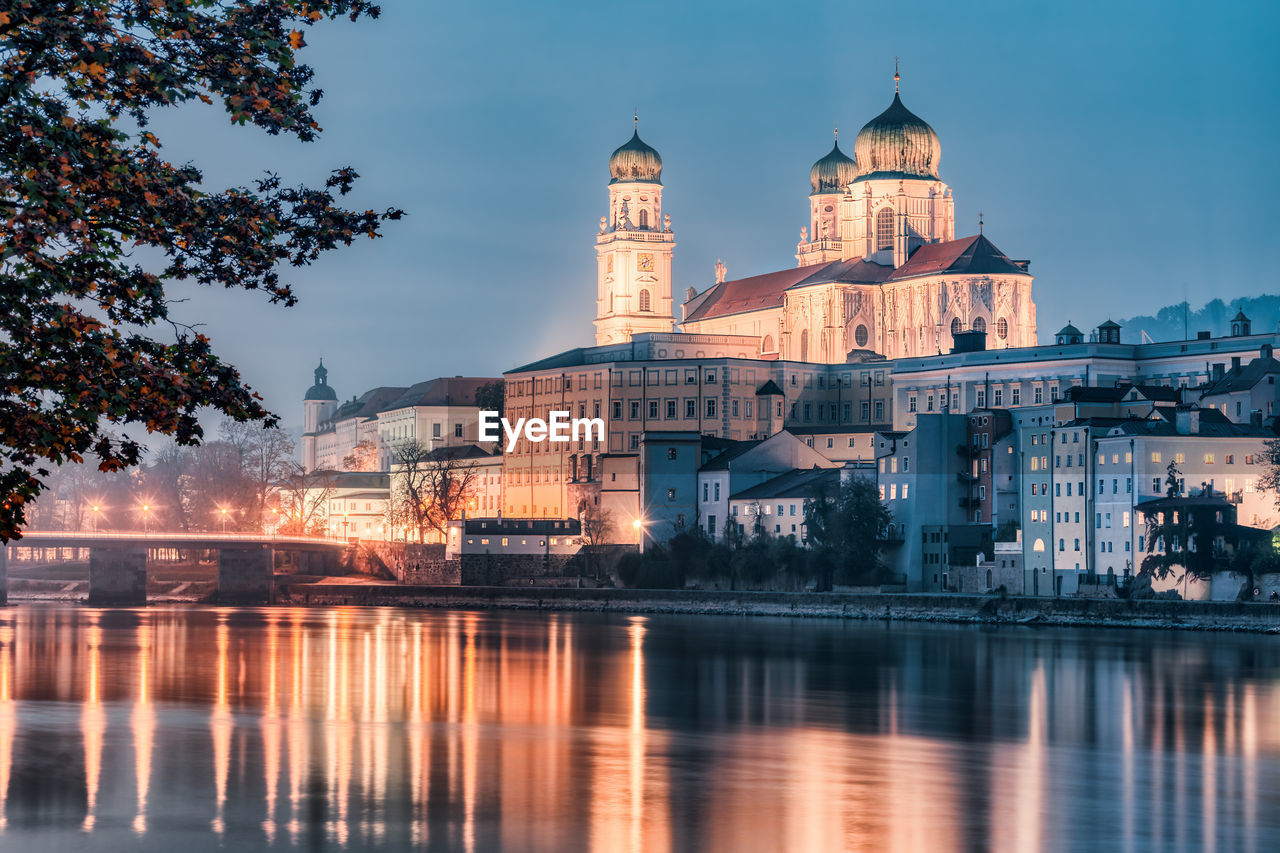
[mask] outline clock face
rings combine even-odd
[[[653,267],[653,255],[650,253],[638,253],[638,271],[652,271]]]

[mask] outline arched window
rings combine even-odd
[[[997,334],[1000,339],[1003,340],[1007,339],[1009,328],[1008,320],[1002,317],[997,322]]]
[[[1034,543],[1033,548],[1034,552],[1044,552],[1045,548],[1045,544],[1043,539],[1037,538]]]
[[[884,208],[876,214],[876,250],[887,249],[892,249],[894,244],[894,223],[895,215],[893,210],[889,208]]]
[[[976,317],[972,326],[973,331],[986,333],[986,320],[982,317]]]
[[[644,229],[648,229],[649,225],[649,213],[647,209],[642,209],[639,213],[639,228]]]
[[[963,325],[961,321],[958,317],[954,317],[951,323],[951,333],[953,337],[963,331]]]
[[[773,339],[772,339],[771,335],[765,335],[762,341],[761,348],[761,354],[775,352]]]
[[[868,330],[866,326],[860,323],[855,329],[855,341],[858,347],[864,347],[867,345],[869,338]]]
[[[807,361],[808,351],[809,333],[807,329],[802,331],[800,341],[800,361]]]
[[[650,292],[646,288],[639,291],[639,311],[651,311],[650,298]]]

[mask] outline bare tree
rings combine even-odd
[[[589,546],[609,544],[614,534],[612,514],[596,505],[590,503],[580,516],[583,544]]]
[[[408,441],[396,446],[391,476],[391,498],[388,504],[388,521],[393,529],[408,528],[420,544],[425,542],[427,533],[434,531],[446,542],[450,522],[461,517],[476,479],[475,466],[462,457],[467,447],[440,448],[433,451],[419,441]]]
[[[357,443],[350,454],[343,458],[342,466],[345,471],[364,472],[369,472],[377,470],[377,450],[375,442],[365,439]]]
[[[243,495],[235,508],[240,512],[244,529],[261,530],[264,526],[267,507],[271,500],[275,484],[285,476],[292,461],[295,448],[293,440],[287,433],[275,428],[263,428],[260,423],[223,420],[219,430],[221,440],[233,446],[238,454],[240,471],[243,476]]]
[[[283,533],[301,535],[314,535],[325,531],[327,523],[327,506],[336,489],[334,472],[322,470],[307,471],[301,464],[291,461],[284,466],[284,473],[276,483],[281,507],[285,520],[278,530]]]

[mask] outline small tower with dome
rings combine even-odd
[[[637,116],[632,138],[614,151],[609,160],[609,213],[600,220],[596,243],[598,267],[597,313],[595,321],[597,345],[628,342],[634,334],[650,332],[672,332],[675,326],[671,290],[674,237],[670,227],[670,218],[662,212],[662,160],[657,151],[639,138]]]
[[[303,402],[304,414],[302,445],[303,467],[309,471],[314,469],[316,456],[315,450],[316,434],[319,430],[320,425],[332,417],[337,407],[337,394],[327,382],[328,372],[321,359],[314,371],[314,383],[305,393]]]
[[[841,202],[845,199],[849,186],[857,176],[857,163],[840,149],[837,129],[831,151],[812,165],[810,172],[810,212],[809,223],[797,248],[797,261],[800,266],[841,260],[844,254],[841,227]]]

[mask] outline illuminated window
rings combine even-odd
[[[877,250],[884,249],[892,249],[894,242],[894,210],[885,207],[876,215],[876,244]]]

